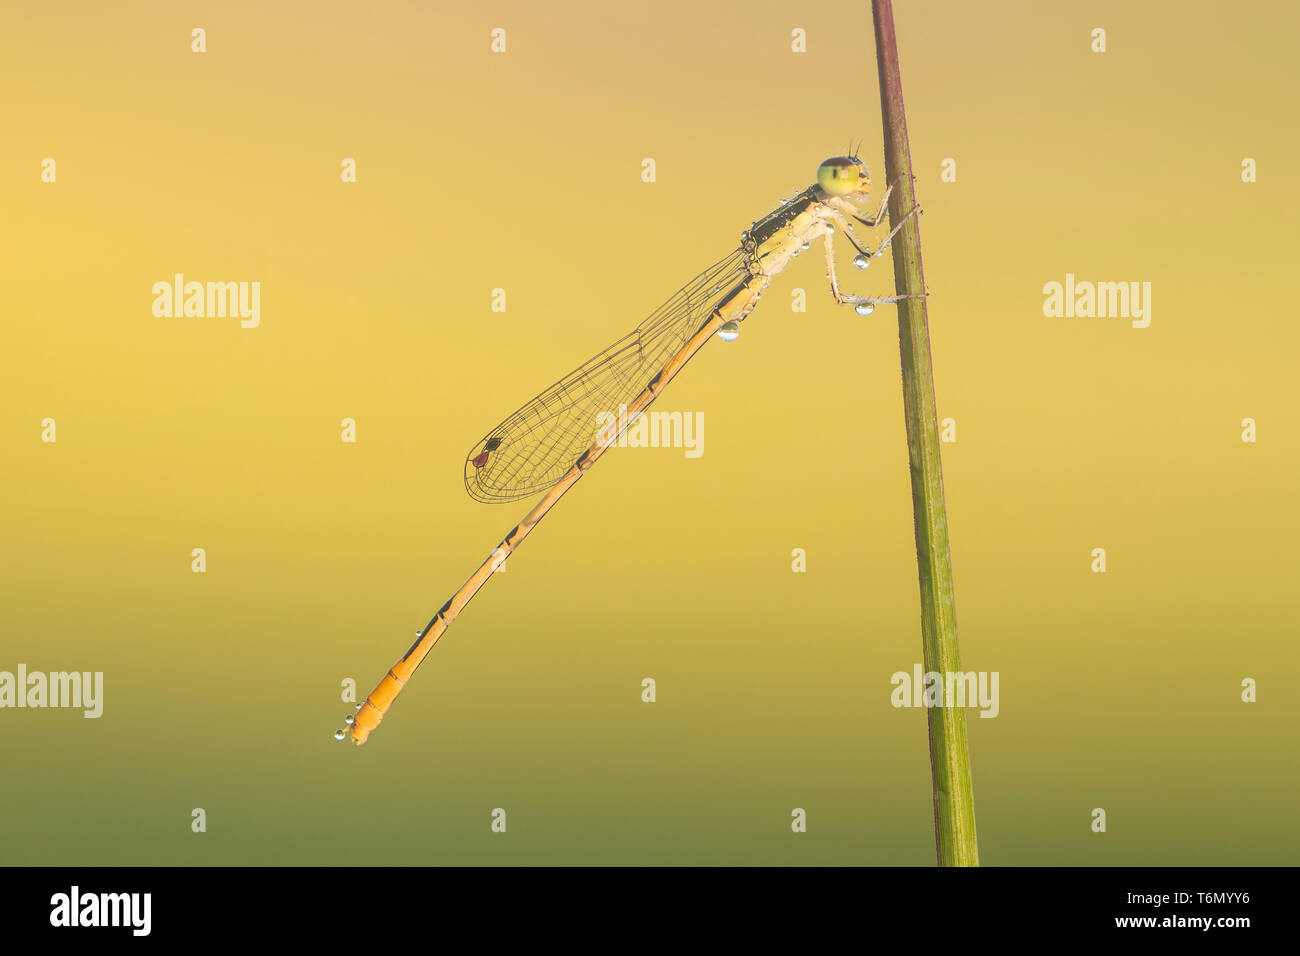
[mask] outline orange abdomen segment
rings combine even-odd
[[[364,743],[370,733],[379,725],[388,709],[405,685],[390,670],[380,683],[370,694],[358,712],[352,728],[352,740],[358,746]]]

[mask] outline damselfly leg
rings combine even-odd
[[[835,265],[833,234],[829,229],[823,235],[831,293],[837,304],[851,306],[861,315],[869,315],[878,304],[891,304],[907,298],[923,298],[925,294],[908,294],[873,297],[865,297],[842,292],[839,287]],[[857,210],[849,203],[836,196],[828,200],[836,220],[846,227],[845,237],[858,254],[854,261],[857,266],[864,269],[868,266],[872,257],[882,255],[884,250],[910,217],[921,212],[921,207],[917,204],[904,216],[885,238],[875,252],[859,244],[848,230],[848,224],[841,204],[849,208],[852,214]],[[883,218],[885,205],[892,189],[892,184],[886,191],[880,211],[874,219],[870,220],[854,215],[858,221],[873,226]]]
[[[893,237],[910,217],[923,212],[920,206],[915,204],[909,212],[903,216],[874,252],[869,251],[858,244],[853,235],[852,227],[848,222],[848,216],[870,228],[876,228],[883,219],[887,203],[893,188],[892,184],[887,189],[882,200],[880,208],[874,217],[865,217],[859,214],[861,210],[850,201],[842,197],[828,197],[827,203],[835,220],[845,229],[847,239],[859,253],[867,257],[878,256],[888,247]]]
[[[888,185],[882,197],[879,208],[874,216],[864,216],[860,214],[861,210],[850,201],[841,197],[832,197],[840,201],[831,203],[842,215],[846,208],[849,214],[858,222],[871,228],[875,228],[884,217],[887,207],[888,201],[898,180]]]

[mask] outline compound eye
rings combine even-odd
[[[856,191],[859,187],[861,181],[860,166],[846,157],[838,157],[824,161],[818,168],[818,185],[830,195],[844,196]]]

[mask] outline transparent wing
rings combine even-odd
[[[748,277],[743,251],[737,250],[693,279],[657,309],[640,326],[551,386],[491,430],[468,454],[465,465],[465,484],[472,498],[487,502],[504,502],[526,497],[552,487],[596,440],[598,432],[610,422],[601,413],[619,414],[619,405],[630,405],[672,356],[693,336],[723,297],[740,281]]]

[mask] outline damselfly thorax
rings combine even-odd
[[[790,261],[833,230],[832,222],[836,212],[827,200],[828,196],[818,185],[814,185],[759,220],[742,234],[740,248],[744,255],[750,280],[743,282],[718,304],[721,309],[733,303],[740,310],[733,321],[740,322],[755,308],[763,292],[775,277],[784,270]]]

